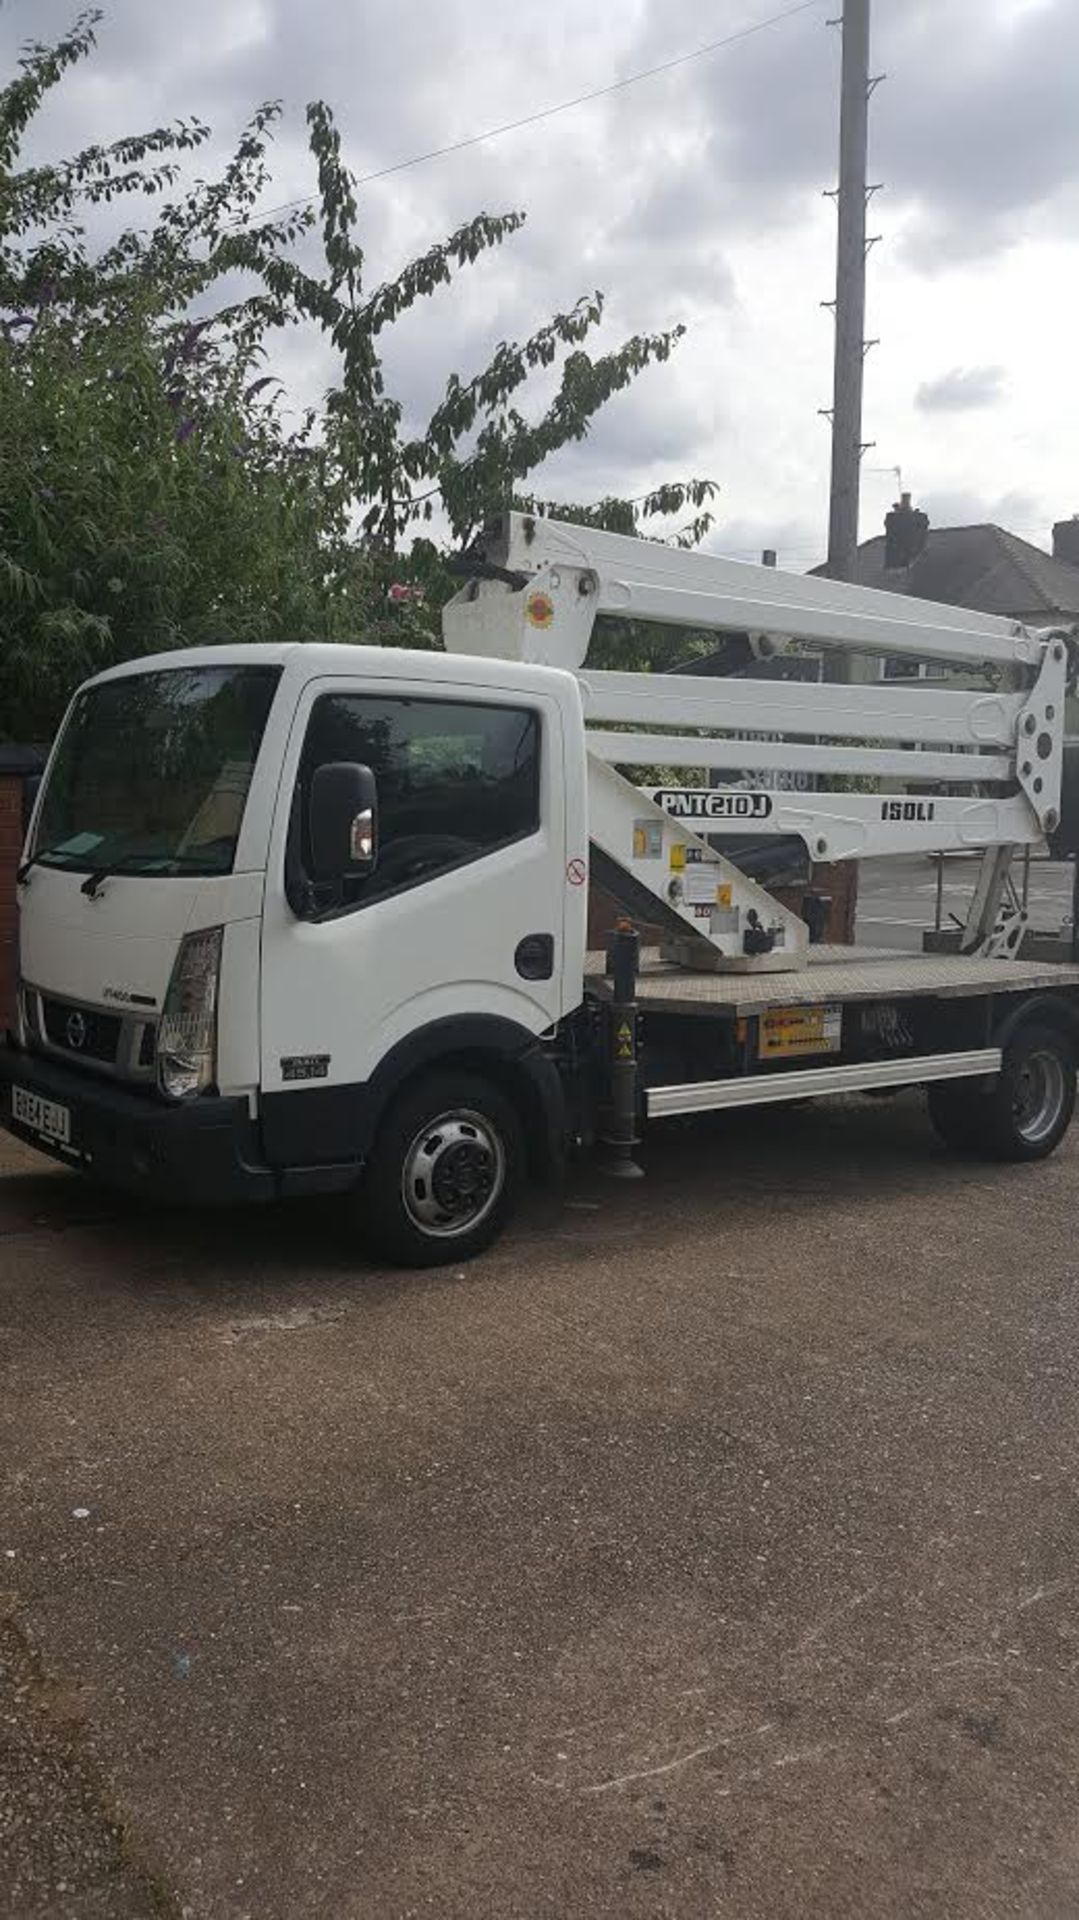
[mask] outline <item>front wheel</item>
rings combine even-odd
[[[375,1251],[398,1266],[426,1267],[469,1259],[491,1245],[501,1232],[519,1191],[524,1154],[521,1125],[513,1105],[498,1088],[477,1075],[446,1071],[429,1074],[397,1096],[383,1120],[361,1184],[360,1199],[367,1235]]]
[[[1071,1037],[1052,1027],[1033,1024],[1019,1028],[1005,1050],[1002,1069],[988,1092],[968,1082],[944,1082],[929,1086],[930,1115],[937,1131],[948,1145],[998,1161],[1035,1161],[1051,1154],[1070,1125],[1076,1101],[1076,1054]]]

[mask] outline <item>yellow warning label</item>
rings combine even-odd
[[[678,843],[671,846],[670,855],[670,869],[675,872],[684,870],[686,866],[686,848],[684,844]]]
[[[732,886],[728,884],[717,886],[716,895],[716,903],[720,908],[729,909],[732,904]]]
[[[799,1055],[835,1052],[841,1047],[842,1009],[837,1003],[813,1006],[776,1008],[761,1015],[759,1053],[761,1058],[781,1058]]]

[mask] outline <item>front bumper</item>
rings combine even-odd
[[[223,1205],[272,1199],[280,1190],[278,1178],[261,1160],[257,1130],[244,1099],[210,1096],[174,1106],[0,1043],[0,1124],[23,1142],[65,1164],[81,1168],[103,1182],[154,1199],[182,1204]],[[13,1119],[12,1089],[16,1086],[69,1109],[70,1143],[63,1145]]]

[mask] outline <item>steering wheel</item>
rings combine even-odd
[[[374,876],[376,883],[398,885],[421,877],[432,869],[448,866],[471,855],[475,850],[475,843],[460,836],[448,834],[410,834],[395,839],[380,851]]]

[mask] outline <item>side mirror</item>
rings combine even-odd
[[[331,882],[350,877],[364,877],[376,868],[378,849],[377,818],[377,787],[373,772],[366,766],[354,763],[326,763],[316,768],[311,781],[308,812],[312,877],[318,882]]]

